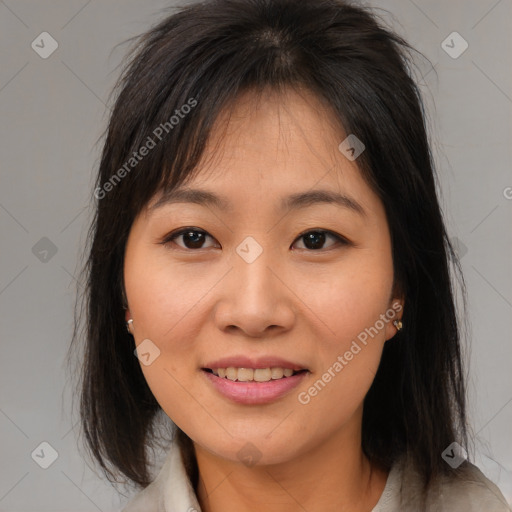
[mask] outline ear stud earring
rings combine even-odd
[[[400,320],[396,320],[392,322],[394,323],[393,324],[397,329],[399,331],[402,329],[403,325],[401,321]]]
[[[130,329],[132,322],[133,324],[133,319],[129,319],[126,323],[127,331],[131,334],[132,334],[131,331],[131,327]]]

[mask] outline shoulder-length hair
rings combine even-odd
[[[437,179],[427,133],[425,107],[413,76],[410,56],[411,46],[367,9],[342,0],[213,0],[184,6],[138,38],[116,87],[116,99],[108,124],[94,193],[96,203],[84,273],[86,286],[72,341],[84,340],[79,383],[81,424],[88,448],[109,479],[120,473],[142,488],[150,484],[148,450],[155,438],[154,424],[161,409],[146,382],[134,352],[134,340],[126,330],[124,314],[123,260],[126,242],[134,219],[158,191],[173,189],[194,174],[215,120],[243,91],[284,91],[293,88],[309,91],[327,103],[348,134],[355,134],[367,147],[356,161],[363,177],[383,202],[391,234],[395,284],[404,296],[403,328],[384,348],[380,366],[363,405],[362,448],[369,459],[388,468],[403,455],[412,458],[427,485],[435,476],[451,470],[440,455],[454,441],[467,446],[464,375],[461,359],[460,330],[450,263],[460,275],[465,308],[465,286],[459,262],[447,234],[436,192]],[[78,326],[85,315],[82,337]]]

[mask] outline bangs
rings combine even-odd
[[[346,37],[334,24],[323,34],[311,18],[330,14],[332,7],[329,2],[308,3],[303,1],[300,9],[291,9],[286,1],[276,5],[266,13],[260,2],[246,2],[243,7],[237,2],[224,1],[220,10],[214,2],[190,6],[156,26],[151,33],[137,40],[132,54],[113,92],[119,91],[112,114],[106,145],[111,150],[106,154],[96,187],[103,191],[105,183],[115,183],[116,194],[102,194],[102,200],[118,201],[118,194],[129,195],[131,221],[157,192],[171,190],[193,176],[219,114],[245,92],[250,91],[260,97],[268,91],[284,94],[287,89],[308,90],[329,106],[346,133],[356,132],[368,150],[357,161],[368,184],[378,193],[370,168],[380,165],[378,158],[372,166],[369,157],[379,144],[375,139],[375,129],[383,131],[391,124],[403,130],[404,124],[386,103],[392,95],[403,95],[403,101],[411,102],[406,92],[396,91],[396,69],[389,70],[389,59],[375,50],[387,47],[391,56],[395,54],[394,45],[407,47],[407,43],[391,32],[387,41],[373,41],[375,52],[366,63],[358,55],[346,50]],[[364,32],[352,32],[350,46],[369,46]],[[338,44],[333,46],[333,38],[339,38]],[[389,144],[393,143],[393,135],[389,134]],[[350,13],[357,18],[362,13]]]

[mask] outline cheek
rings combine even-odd
[[[125,263],[125,286],[131,314],[134,319],[133,325],[135,342],[142,354],[142,346],[149,346],[149,351],[158,354],[147,366],[141,357],[141,369],[148,385],[159,404],[173,420],[186,421],[186,415],[182,418],[184,411],[183,404],[190,404],[190,395],[183,385],[190,377],[191,368],[195,368],[195,340],[199,339],[199,322],[194,321],[199,310],[198,305],[204,293],[204,287],[193,277],[163,258],[156,257],[142,247],[135,247],[127,256]]]
[[[176,339],[175,332],[180,331],[185,327],[194,329],[195,323],[188,320],[194,315],[195,308],[199,305],[207,290],[211,288],[215,281],[215,276],[210,275],[191,266],[181,265],[166,257],[166,253],[156,256],[143,248],[134,250],[125,263],[125,285],[131,313],[135,323],[142,329],[136,330],[137,335],[167,344]]]
[[[358,407],[372,383],[378,368],[384,344],[386,340],[386,327],[390,321],[381,320],[389,308],[389,300],[393,278],[392,259],[386,257],[385,253],[367,250],[359,253],[339,267],[339,272],[330,272],[328,279],[318,276],[301,281],[301,296],[307,297],[307,303],[310,308],[309,317],[316,323],[317,332],[310,332],[315,338],[315,349],[318,372],[313,380],[314,387],[306,389],[306,393],[316,402],[315,407],[327,407],[331,404],[336,403],[345,405],[336,409],[342,415]]]
[[[325,275],[306,273],[299,279],[294,280],[298,287],[297,295],[304,298],[309,316],[317,319],[316,323],[326,335],[324,346],[329,350],[333,348],[342,349],[359,335],[374,326],[377,321],[389,308],[389,301],[393,280],[393,271],[391,257],[386,256],[386,252],[370,249],[352,253],[346,260],[341,261],[337,268],[331,268]],[[380,335],[386,335],[380,321],[377,327]]]
[[[128,252],[125,262],[125,286],[130,308],[130,312],[134,320],[133,328],[135,341],[137,346],[149,339],[157,348],[158,355],[150,365],[141,364],[141,369],[152,392],[164,410],[175,419],[175,414],[179,416],[184,404],[190,405],[190,395],[183,386],[198,368],[197,355],[199,351],[197,345],[205,319],[208,295],[208,290],[212,289],[223,273],[208,271],[207,267],[184,265],[171,261],[165,253],[158,255],[153,251],[148,250],[141,244]]]

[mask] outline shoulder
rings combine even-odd
[[[492,482],[475,466],[466,462],[460,473],[457,477],[449,477],[447,476],[440,478],[438,483],[433,487],[431,499],[435,505],[433,510],[456,512],[460,511],[468,512],[472,511],[501,512],[511,512],[511,509],[498,487]]]
[[[195,492],[187,474],[183,455],[178,444],[173,442],[170,447],[169,451],[159,472],[155,479],[145,488],[132,498],[121,512],[166,512],[179,511],[186,512],[194,510],[199,512],[200,509]]]
[[[169,454],[165,459],[157,475],[148,486],[139,491],[137,494],[133,495],[121,510],[121,512],[166,512],[164,500],[164,489],[166,481],[170,478],[170,464],[172,456],[174,452],[171,447]]]
[[[465,462],[453,473],[440,476],[429,486],[426,495],[422,495],[422,485],[418,472],[409,465],[400,464],[398,469],[399,477],[395,489],[400,498],[396,501],[400,503],[399,510],[405,512],[416,512],[420,510],[431,512],[512,512],[499,488],[492,482],[473,464]]]
[[[133,497],[130,500],[120,512],[164,512],[165,510],[163,500],[163,494],[158,481],[154,481],[148,486]]]
[[[474,465],[466,461],[453,473],[440,476],[429,487],[426,498],[426,511],[433,512],[512,512],[503,495],[496,485],[492,482]],[[417,500],[421,486],[418,473],[410,467],[402,466],[402,491],[407,503],[419,504]],[[404,507],[404,511],[420,510],[417,508],[410,508]]]

